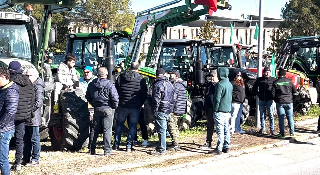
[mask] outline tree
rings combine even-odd
[[[201,39],[208,40],[214,40],[216,43],[219,39],[219,34],[213,21],[206,21],[205,23],[204,21],[202,28],[200,30],[199,36]]]

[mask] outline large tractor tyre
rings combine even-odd
[[[247,123],[246,122],[249,117],[250,113],[250,106],[248,100],[249,99],[245,99],[244,103],[243,104],[242,113],[240,121],[241,124]]]
[[[80,96],[74,92],[64,92],[61,97],[61,106],[63,117],[63,121],[62,125],[63,131],[63,150],[74,151],[78,151],[84,147],[88,145],[89,132],[90,122],[89,116],[90,114],[88,108],[87,102],[84,101],[83,96]]]
[[[192,101],[189,97],[187,100],[186,113],[180,120],[179,118],[178,124],[179,130],[186,130],[190,128],[193,121],[194,116],[193,118],[195,112],[191,109],[193,109],[192,106]]]
[[[49,138],[50,136],[51,145],[54,151],[61,151],[62,149],[62,145],[63,141],[62,136],[63,138],[63,132],[61,128],[60,129],[56,127],[52,126],[49,126],[48,130]]]
[[[191,118],[191,122],[190,127],[192,127],[196,126],[198,120],[202,119],[204,116],[204,99],[202,98],[194,98],[193,100],[192,98],[192,102],[189,98],[188,101],[191,101],[191,105],[189,111],[187,112],[190,116]]]
[[[44,141],[48,139],[49,135],[49,131],[48,127],[43,127],[45,126],[39,128],[40,141]]]

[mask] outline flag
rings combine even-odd
[[[230,39],[230,44],[232,44],[233,34],[233,26],[231,21],[230,23],[231,32]]]
[[[254,35],[254,39],[256,39],[257,41],[259,34],[259,28],[258,23],[256,23],[255,34]]]
[[[240,44],[243,44],[243,41],[241,36],[240,39]]]
[[[214,11],[215,12],[216,12],[218,8],[217,6],[218,2],[218,0],[195,0],[194,3],[194,4],[198,4],[205,5],[209,7],[209,12],[208,12],[211,17]]]
[[[272,57],[271,64],[272,70],[271,68],[272,77],[275,77],[276,79],[277,75],[276,70],[275,58],[275,54],[273,52]]]

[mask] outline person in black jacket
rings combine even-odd
[[[187,83],[180,78],[180,74],[179,71],[175,71],[170,74],[170,78],[174,88],[174,103],[173,112],[170,117],[168,123],[168,127],[172,140],[172,145],[174,150],[179,150],[179,131],[178,124],[179,120],[182,116],[182,115],[186,113],[187,99],[186,93],[186,89]]]
[[[275,81],[274,81],[272,89],[272,94],[276,103],[277,112],[279,119],[280,138],[285,136],[284,129],[284,116],[286,115],[288,122],[290,130],[290,136],[294,136],[294,130],[293,109],[293,95],[297,95],[297,91],[291,80],[285,77],[286,73],[287,72],[283,69],[279,69],[279,73],[278,74],[279,78]]]
[[[232,106],[231,114],[232,116],[230,120],[230,133],[239,133],[243,134],[246,132],[242,130],[240,126],[240,120],[242,113],[242,109],[243,103],[245,99],[245,87],[243,79],[241,75],[241,72],[237,72],[235,79],[230,83],[233,85]]]
[[[273,109],[273,105],[272,86],[273,83],[276,79],[273,77],[271,77],[271,71],[269,67],[265,67],[263,71],[263,77],[259,77],[256,81],[253,87],[253,92],[254,90],[255,95],[257,95],[259,99],[259,105],[260,119],[261,125],[260,134],[266,134],[265,123],[265,112],[267,108],[270,125],[270,131],[271,135],[276,135],[275,131],[274,130],[274,122]]]
[[[169,120],[170,114],[173,110],[174,94],[174,89],[173,85],[169,82],[167,77],[165,76],[166,72],[163,68],[158,68],[156,72],[156,77],[155,81],[153,85],[152,96],[152,103],[151,107],[155,117],[155,124],[156,130],[158,134],[159,140],[159,144],[155,152],[151,153],[157,155],[161,155],[165,153],[166,149],[166,139],[167,121]]]
[[[120,142],[121,140],[122,128],[127,118],[131,118],[128,121],[129,129],[128,133],[126,150],[129,152],[132,150],[133,142],[136,133],[136,129],[140,114],[140,110],[146,99],[147,95],[147,86],[146,81],[138,72],[139,67],[139,63],[133,62],[131,66],[129,71],[124,73],[119,76],[115,84],[119,94],[119,101],[118,114],[116,122],[116,126],[114,138],[114,142],[113,149],[119,149]]]
[[[114,114],[114,109],[118,108],[119,97],[116,89],[112,82],[107,79],[108,75],[108,71],[106,67],[100,67],[98,70],[98,78],[89,83],[87,91],[85,96],[87,100],[94,108],[93,131],[90,136],[91,142],[90,150],[91,155],[95,155],[96,143],[101,126],[103,126],[104,155],[108,156],[109,155],[113,155],[111,141],[112,133],[112,129]]]
[[[23,154],[23,161],[26,165],[27,166],[34,166],[39,164],[40,153],[41,149],[40,143],[39,126],[40,126],[42,121],[41,119],[42,115],[41,113],[41,109],[43,105],[43,98],[44,88],[45,86],[43,81],[39,76],[39,72],[35,69],[28,69],[26,74],[29,78],[32,83],[33,83],[35,95],[35,101],[31,112],[32,116],[31,120],[26,123],[25,139],[24,143],[25,142]],[[30,157],[32,158],[30,163]]]
[[[206,88],[205,96],[205,100],[204,105],[206,110],[205,113],[207,121],[207,132],[206,141],[204,145],[200,147],[205,148],[212,148],[212,138],[214,130],[213,108],[213,99],[215,91],[215,86],[216,84],[219,80],[217,74],[217,70],[211,70],[209,75],[208,78],[208,82]]]
[[[13,82],[9,80],[10,74],[7,68],[3,67],[0,67],[0,155],[1,157],[0,162],[0,166],[1,174],[5,175],[9,175],[10,173],[10,167],[8,158],[9,150],[9,145],[10,141],[14,134],[15,128],[14,122],[15,114],[17,110],[19,98],[19,88],[16,83]]]
[[[16,147],[15,160],[13,166],[10,168],[13,170],[20,171],[21,169],[21,161],[23,153],[24,142],[25,128],[26,123],[30,121],[32,117],[31,118],[31,113],[33,108],[34,102],[34,90],[33,85],[27,76],[22,74],[21,65],[18,61],[12,61],[9,65],[10,76],[10,80],[16,83],[19,87],[20,92],[19,93],[19,101],[17,111],[15,117],[15,129],[16,143]]]
[[[318,77],[316,84],[316,88],[318,96],[317,101],[320,106],[320,77]],[[319,135],[320,131],[320,116],[319,114],[318,121],[317,132]]]

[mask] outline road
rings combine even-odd
[[[262,174],[293,175],[297,174],[312,175],[316,175],[320,174],[320,137],[307,140],[303,142],[297,142],[288,144],[280,147],[276,147],[268,149],[264,149],[253,153],[238,155],[240,156],[229,156],[225,154],[220,157],[215,156],[216,159],[208,159],[196,164],[192,164],[178,167],[174,167],[155,169],[143,169],[131,174],[139,174],[143,173],[154,174],[170,174],[174,175],[181,174],[193,174],[191,175],[201,174]]]

